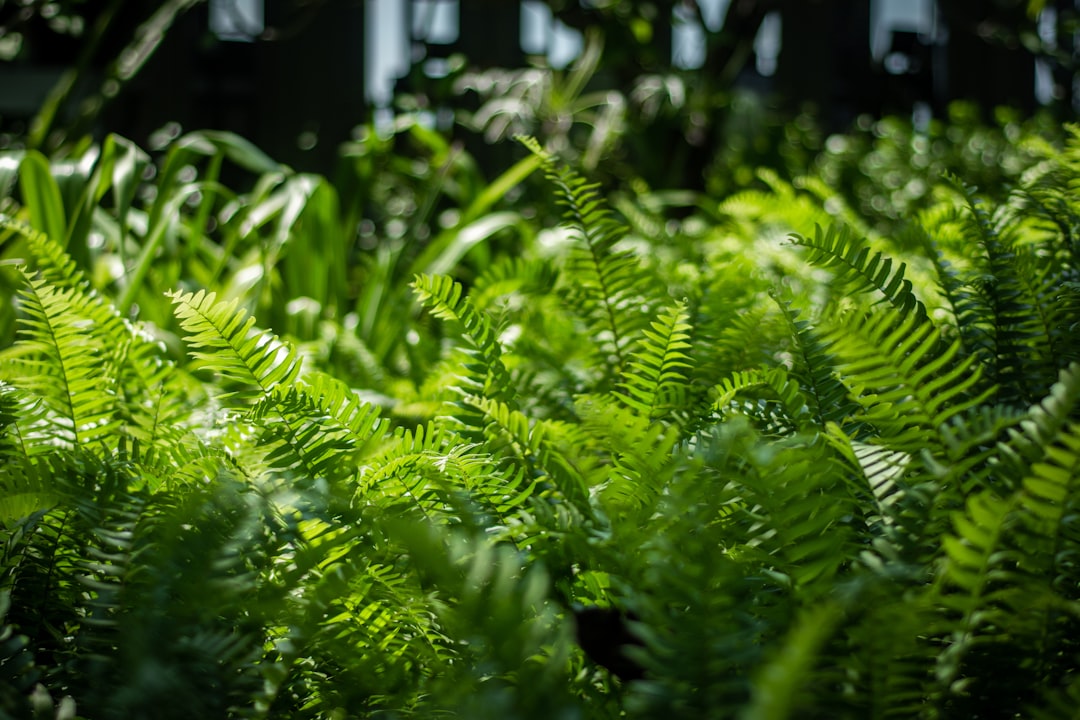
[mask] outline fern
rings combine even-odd
[[[503,449],[515,460],[523,463],[527,475],[541,474],[555,491],[587,516],[591,515],[588,502],[591,472],[591,464],[584,458],[576,457],[562,449],[558,442],[560,426],[549,421],[531,421],[524,414],[496,401],[485,398],[473,398],[468,401],[482,412],[485,424],[484,431],[493,450],[497,453]]]
[[[912,282],[905,278],[906,264],[902,263],[893,272],[893,260],[879,252],[872,255],[869,247],[863,241],[857,240],[845,226],[830,225],[828,232],[816,225],[813,239],[795,234],[791,236],[792,242],[810,249],[809,262],[835,270],[840,281],[846,285],[852,294],[875,290],[903,317],[913,313],[918,324],[928,320],[925,305],[914,295]]]
[[[86,335],[94,337],[110,349],[117,394],[117,412],[123,423],[125,432],[141,443],[145,452],[163,451],[174,446],[173,442],[182,432],[190,413],[192,394],[174,364],[164,358],[161,345],[144,331],[125,321],[111,304],[90,286],[89,282],[72,259],[58,243],[41,234],[21,226],[13,226],[24,236],[39,274],[51,287],[69,289],[72,309],[93,319]]]
[[[937,333],[931,325],[919,322],[918,314],[910,314],[897,325],[891,313],[875,312],[861,319],[849,314],[846,320],[836,320],[831,334],[831,351],[839,356],[844,370],[863,410],[861,418],[874,427],[882,442],[892,449],[916,453],[924,449],[939,454],[944,446],[940,428],[953,418],[985,402],[992,390],[976,395],[971,394],[979,385],[980,371],[973,358],[958,358],[960,347],[957,341],[942,348]]]
[[[412,284],[421,303],[429,306],[433,314],[441,319],[460,322],[476,356],[476,362],[465,366],[468,373],[465,377],[464,391],[506,400],[509,388],[509,377],[501,358],[502,352],[491,322],[485,314],[476,310],[468,297],[462,297],[462,286],[446,276],[432,276],[418,275]]]
[[[695,208],[684,221],[667,218],[669,194],[642,194],[620,206],[638,234],[627,236],[596,187],[528,141],[533,154],[517,171],[545,165],[573,240],[569,259],[529,236],[511,249],[496,241],[469,256],[471,287],[444,275],[414,275],[411,292],[434,318],[404,334],[388,331],[385,297],[406,314],[408,291],[367,281],[395,277],[393,249],[357,270],[365,287],[355,315],[303,328],[305,343],[287,340],[289,312],[259,313],[275,330],[261,330],[244,309],[209,292],[171,292],[176,324],[141,295],[142,311],[161,331],[123,314],[60,246],[14,223],[0,221],[0,234],[25,252],[20,336],[0,362],[0,715],[75,713],[88,717],[760,717],[1070,717],[1080,647],[1078,498],[1080,367],[1075,366],[1079,142],[1074,138],[1059,157],[1048,157],[991,213],[970,191],[938,203],[890,247],[922,245],[938,281],[924,283],[915,258],[903,263],[848,229],[865,225],[815,177],[793,184],[765,171],[759,176],[770,189]],[[223,271],[258,260],[214,245],[191,255]],[[273,199],[244,217],[278,217],[280,176],[267,175],[253,196]],[[812,237],[795,236],[815,271],[777,241],[818,224]],[[597,617],[611,622],[610,648],[588,648]],[[206,202],[192,231],[211,215],[223,227],[234,210]],[[208,280],[175,264],[161,272],[183,286]],[[191,359],[160,342],[178,324]],[[820,199],[845,220],[833,225]],[[281,269],[262,264],[267,283]]]
[[[641,309],[652,305],[652,292],[634,254],[629,251],[615,249],[626,229],[615,221],[598,191],[599,184],[589,183],[567,166],[560,166],[533,138],[518,138],[524,145],[541,159],[548,178],[559,191],[559,203],[565,207],[565,216],[580,243],[568,255],[564,269],[564,281],[570,284],[569,297],[570,306],[587,318],[594,339],[599,343],[602,363],[607,367],[609,377],[623,373],[631,347],[638,341],[647,317]]]
[[[688,313],[685,303],[678,303],[662,313],[643,334],[644,339],[631,355],[627,364],[627,374],[620,389],[614,393],[626,406],[636,411],[649,420],[658,419],[685,408],[688,398],[687,370],[692,367],[688,353],[692,329],[688,322]]]
[[[995,219],[976,195],[974,189],[953,178],[953,182],[963,194],[968,212],[966,226],[968,237],[977,242],[982,252],[978,269],[979,275],[970,281],[975,301],[959,319],[971,332],[972,351],[981,354],[987,364],[989,381],[997,384],[1001,402],[1015,404],[1031,402],[1042,387],[1032,392],[1026,373],[1027,343],[1030,338],[1033,309],[1024,296],[1021,265],[1017,261],[1016,241],[1007,233],[1008,214]]]
[[[793,361],[789,374],[797,380],[811,417],[818,428],[823,428],[829,422],[841,424],[847,423],[858,407],[850,399],[848,388],[838,379],[837,358],[828,351],[828,342],[822,330],[806,320],[799,318],[800,313],[788,302],[782,301],[778,293],[774,292],[770,295],[778,305],[791,335]]]
[[[740,412],[756,420],[763,430],[786,434],[792,431],[806,428],[809,414],[806,399],[797,383],[792,382],[782,365],[765,370],[753,370],[736,373],[721,381],[714,390],[716,397],[713,403],[713,411],[722,415],[731,411]],[[751,399],[741,405],[736,401],[739,396]]]
[[[182,328],[188,333],[186,337],[200,368],[219,373],[228,380],[255,388],[255,393],[238,390],[229,395],[237,395],[240,400],[250,400],[267,394],[279,385],[288,385],[296,381],[300,373],[301,363],[295,349],[284,344],[274,336],[254,329],[255,318],[248,316],[243,309],[238,309],[238,300],[217,303],[216,294],[202,291],[196,293],[176,291],[169,295]]]
[[[544,260],[509,257],[494,262],[477,278],[470,291],[469,296],[475,307],[480,310],[487,310],[498,301],[520,303],[526,298],[542,297],[553,290],[557,281],[557,274],[550,262]]]
[[[287,387],[280,384],[252,407],[248,416],[260,424],[265,432],[262,442],[270,448],[268,458],[272,467],[281,470],[303,469],[309,476],[339,479],[355,474],[362,456],[379,443],[386,431],[386,424],[371,405],[362,402],[344,385],[320,373],[314,373],[304,382]]]
[[[21,347],[22,351],[34,354],[26,380],[28,388],[42,397],[50,410],[50,425],[58,438],[74,446],[88,446],[113,435],[119,425],[117,398],[112,388],[116,385],[115,367],[110,366],[109,350],[101,337],[86,330],[101,317],[76,289],[57,289],[45,281],[27,276],[24,270],[27,286],[21,293],[25,334]]]
[[[583,395],[577,399],[576,408],[586,435],[606,456],[604,479],[594,491],[612,524],[640,528],[653,513],[660,496],[668,485],[679,464],[675,449],[681,435],[679,426],[652,421],[648,415],[609,400],[607,396]]]
[[[993,702],[1017,709],[1031,699],[1029,688],[1033,680],[1061,682],[1072,670],[1058,658],[1074,656],[1077,649],[1071,637],[1078,623],[1074,612],[1068,609],[1076,600],[1076,574],[1071,562],[1062,562],[1080,550],[1080,541],[1068,517],[1075,507],[1077,470],[1080,466],[1080,437],[1062,421],[1076,401],[1076,375],[1066,373],[1042,406],[1033,409],[1025,426],[1029,453],[1038,446],[1046,455],[1028,454],[1030,464],[1022,483],[1003,483],[970,496],[964,512],[953,513],[954,533],[943,540],[949,562],[944,571],[949,590],[940,600],[957,614],[950,645],[939,659],[939,675],[946,684],[963,674],[971,678],[970,701],[962,697],[949,701],[961,710],[970,702]],[[1024,672],[1004,682],[991,680],[997,673],[993,656],[995,646],[1013,646],[1015,653],[1022,653]]]

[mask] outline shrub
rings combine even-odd
[[[540,165],[564,209],[564,227],[533,232],[520,257],[493,257],[463,280],[414,266],[410,290],[428,317],[405,311],[380,321],[406,336],[412,384],[334,378],[337,364],[279,331],[261,330],[242,300],[183,280],[147,315],[176,330],[188,355],[174,354],[122,305],[127,280],[98,286],[57,238],[56,206],[23,193],[31,223],[5,220],[8,242],[19,246],[18,340],[0,355],[0,512],[5,540],[0,565],[1,712],[116,717],[270,717],[454,715],[469,717],[1069,717],[1077,700],[1077,468],[1080,464],[1076,202],[1069,190],[1080,176],[1080,135],[1075,134],[998,204],[953,181],[897,242],[863,231],[857,212],[831,214],[778,178],[770,192],[732,198],[693,242],[626,203],[627,231],[598,189],[531,140],[516,174]],[[28,180],[49,188],[41,162],[31,161]]]

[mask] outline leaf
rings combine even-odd
[[[627,229],[615,221],[599,191],[599,183],[590,183],[567,166],[560,166],[533,138],[519,137],[519,141],[541,159],[548,180],[556,187],[565,217],[579,242],[565,259],[564,280],[569,284],[568,299],[573,310],[588,319],[602,363],[613,377],[624,372],[629,350],[640,338],[640,332],[647,326],[656,293],[650,283],[651,279],[632,252],[614,248]]]
[[[23,268],[26,287],[21,292],[25,314],[22,322],[25,334],[20,346],[38,355],[34,372],[24,379],[26,386],[43,397],[53,413],[50,420],[58,436],[76,446],[86,446],[114,436],[118,424],[115,374],[102,336],[93,331],[94,309],[78,288],[58,289],[44,280],[33,277]]]
[[[790,717],[798,717],[807,712],[807,707],[799,700],[813,680],[813,669],[818,656],[829,637],[844,616],[840,607],[834,603],[824,603],[802,613],[785,639],[776,657],[759,670],[752,687],[751,701],[739,715],[740,720],[783,720]]]
[[[275,336],[254,327],[255,319],[237,307],[238,300],[222,303],[217,302],[215,293],[200,290],[196,293],[176,291],[169,294],[181,326],[187,333],[185,339],[192,349],[191,353],[201,367],[219,373],[233,381],[258,387],[256,396],[267,394],[279,385],[287,386],[295,382],[300,373],[301,362],[295,349]]]
[[[257,402],[248,415],[266,431],[260,442],[268,445],[270,466],[280,470],[302,470],[307,479],[322,478],[339,479],[357,474],[362,456],[384,437],[387,429],[376,408],[359,400],[345,385],[322,373],[316,373],[295,384],[276,384],[272,391]]]
[[[37,150],[30,150],[25,153],[20,166],[20,187],[32,227],[41,232],[62,246],[67,241],[67,225],[63,203],[59,187],[52,176],[48,160]]]
[[[873,254],[863,240],[859,240],[844,226],[833,225],[825,232],[820,226],[815,226],[815,235],[811,239],[797,234],[791,236],[792,242],[810,248],[809,261],[836,271],[839,279],[850,287],[854,294],[876,289],[902,318],[914,312],[917,324],[928,321],[925,305],[914,295],[912,282],[905,278],[906,264],[902,262],[893,272],[893,260],[879,252]]]
[[[650,328],[643,331],[643,340],[630,355],[621,389],[614,393],[625,405],[639,412],[645,419],[656,419],[670,413],[685,409],[688,382],[687,371],[693,366],[688,352],[691,348],[690,340],[692,328],[685,302],[679,302],[663,311]]]
[[[436,317],[445,320],[459,322],[472,347],[476,362],[465,366],[464,380],[467,392],[480,393],[493,398],[508,398],[510,389],[510,378],[502,359],[502,348],[487,314],[476,309],[469,298],[463,295],[463,287],[448,276],[417,275],[413,283],[413,287],[421,304],[428,306]]]
[[[830,351],[837,355],[848,384],[855,390],[854,398],[863,408],[862,419],[871,424],[888,447],[905,452],[942,452],[945,440],[941,429],[954,418],[973,410],[988,399],[992,389],[976,394],[980,384],[981,372],[973,357],[959,357],[960,342],[943,343],[932,325],[921,320],[917,313],[910,313],[897,323],[896,312],[879,310],[863,316],[858,312],[835,318],[829,333]]]

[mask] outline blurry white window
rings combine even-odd
[[[412,38],[434,44],[450,44],[458,39],[460,30],[460,5],[459,0],[413,0],[412,27]]]
[[[209,26],[212,33],[222,40],[244,42],[253,42],[265,30],[265,13],[264,0],[209,0]]]

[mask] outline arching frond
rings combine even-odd
[[[752,370],[734,373],[720,382],[714,390],[713,411],[718,413],[739,412],[758,421],[760,428],[767,432],[775,430],[790,431],[806,428],[810,420],[807,401],[798,383],[792,381],[783,366],[776,366],[767,370]]]
[[[477,361],[464,366],[468,374],[463,378],[466,392],[480,394],[495,398],[506,399],[509,388],[509,376],[502,360],[502,350],[491,322],[485,313],[476,309],[468,297],[463,295],[463,287],[448,276],[436,276],[418,275],[412,284],[421,303],[427,306],[436,317],[460,323]]]
[[[16,387],[0,380],[0,457],[30,461],[35,456],[51,452],[48,413],[47,409],[41,398],[20,390]]]
[[[648,419],[657,419],[685,408],[688,397],[688,370],[692,367],[689,355],[692,328],[688,321],[689,316],[685,303],[679,302],[662,312],[657,320],[651,323],[651,328],[643,331],[644,339],[633,351],[628,361],[621,388],[614,393],[624,404]]]
[[[299,376],[301,363],[296,350],[273,335],[255,328],[255,319],[238,306],[238,301],[217,302],[215,293],[200,290],[196,293],[177,291],[169,294],[182,328],[187,332],[186,341],[194,349],[191,354],[198,362],[200,368],[220,373],[226,380],[255,388],[255,392],[238,390],[230,394],[247,401],[266,395],[279,385],[291,385]]]
[[[572,503],[583,513],[590,514],[588,507],[590,466],[586,458],[573,456],[552,439],[558,437],[558,424],[550,421],[532,421],[522,413],[494,400],[480,397],[468,398],[468,403],[482,413],[485,434],[492,450],[497,453],[504,452],[516,460],[523,463],[528,476],[542,475],[558,493]]]
[[[1074,420],[1077,408],[1080,404],[1080,364],[1076,363],[1061,372],[1058,382],[1053,385],[1045,398],[1039,403],[1029,408],[1018,428],[1010,430],[1010,438],[999,445],[999,456],[1004,462],[1001,467],[1003,476],[1011,481],[1013,487],[1032,471],[1033,466],[1046,461],[1047,454],[1059,436]]]
[[[625,228],[616,222],[599,191],[599,185],[588,182],[569,167],[559,164],[533,138],[518,138],[528,149],[541,158],[548,178],[558,189],[560,202],[565,208],[564,216],[573,229],[580,243],[573,247],[566,260],[563,273],[571,308],[585,317],[602,352],[602,362],[609,368],[609,375],[615,376],[622,372],[632,345],[638,341],[640,332],[646,324],[653,293],[635,255],[628,250],[617,250],[615,246],[625,233]]]
[[[289,471],[300,469],[307,477],[339,479],[357,474],[361,457],[381,440],[386,431],[386,424],[375,407],[363,402],[343,384],[321,373],[314,373],[296,384],[289,386],[278,384],[252,407],[249,416],[263,428],[264,434],[260,441],[268,447],[268,461],[275,469]]]
[[[951,419],[985,402],[993,389],[973,395],[980,382],[980,370],[973,357],[961,358],[959,341],[944,345],[933,326],[920,322],[917,314],[910,314],[897,325],[893,314],[878,311],[862,317],[851,315],[833,321],[829,335],[831,351],[839,357],[856,399],[863,409],[862,419],[874,427],[881,442],[894,449],[909,452],[928,450],[937,454],[942,448],[941,427]]]
[[[999,400],[1015,405],[1031,403],[1044,389],[1039,388],[1033,393],[1027,376],[1027,346],[1034,322],[1038,323],[1038,314],[1025,296],[1021,265],[1017,263],[1018,250],[1003,223],[997,222],[975,190],[954,178],[953,183],[965,197],[967,214],[963,219],[967,237],[981,250],[975,274],[968,282],[973,291],[969,296],[973,300],[958,319],[969,334],[970,351],[979,354],[987,369],[987,381],[996,384]]]
[[[642,526],[653,513],[659,498],[675,472],[679,461],[675,449],[681,434],[678,426],[652,421],[649,416],[606,396],[586,395],[577,399],[576,408],[587,436],[605,455],[606,472],[596,492],[606,514],[614,524],[624,524],[636,529]]]
[[[85,317],[84,330],[106,349],[107,361],[103,368],[110,368],[117,398],[117,414],[123,425],[123,432],[141,443],[144,452],[163,451],[172,446],[172,441],[182,433],[193,406],[192,392],[185,382],[185,376],[166,358],[161,343],[122,317],[113,304],[93,289],[81,270],[58,242],[28,228],[16,224],[12,226],[24,237],[37,275],[52,287],[63,289],[68,293],[71,309]]]
[[[902,263],[893,271],[894,261],[879,252],[871,254],[871,249],[864,241],[855,237],[847,227],[832,224],[826,232],[816,225],[813,238],[794,234],[790,237],[795,244],[809,248],[809,261],[835,271],[838,278],[852,294],[874,290],[904,318],[913,313],[918,324],[928,321],[925,305],[915,295],[911,281],[905,278],[906,264]]]
[[[823,331],[807,320],[800,318],[800,312],[774,292],[770,295],[778,305],[791,334],[793,360],[789,375],[797,380],[813,420],[819,429],[829,422],[844,423],[857,411],[857,405],[849,398],[849,390],[839,378],[837,370],[837,359],[828,349],[828,342]]]
[[[6,460],[4,466],[0,471],[0,528],[10,527],[12,523],[50,509],[57,505],[63,495],[51,473],[54,468],[48,463],[32,463],[24,459],[11,458]]]
[[[56,437],[74,446],[87,446],[112,436],[119,425],[116,367],[111,362],[111,351],[103,337],[94,330],[95,321],[102,314],[99,308],[93,307],[77,289],[56,288],[43,280],[29,276],[24,272],[26,287],[21,291],[24,333],[18,351],[31,354],[32,371],[22,380],[26,387],[42,398],[50,410],[49,421]]]
[[[557,274],[551,262],[541,259],[528,259],[520,257],[509,257],[494,261],[482,274],[477,277],[470,290],[469,296],[477,310],[486,310],[498,300],[518,298],[515,302],[520,302],[520,298],[550,293],[554,288],[557,281]]]

